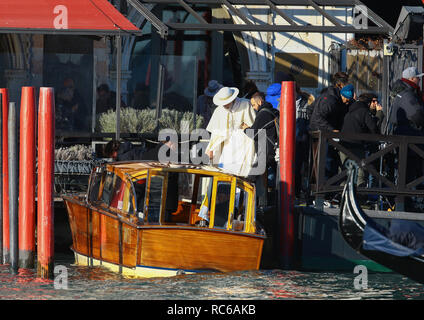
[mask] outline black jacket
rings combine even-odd
[[[328,130],[326,131],[340,130],[342,126],[344,117],[347,111],[347,107],[343,103],[341,99],[339,89],[335,87],[330,87],[322,93],[313,104],[310,109],[313,109],[310,119],[310,130],[315,131],[319,130],[323,131]]]
[[[117,161],[125,161],[138,160],[142,160],[143,153],[145,152],[145,148],[142,146],[135,146],[130,143],[130,142],[126,141],[126,142],[120,144],[117,154],[116,162]]]
[[[393,127],[393,133],[403,135],[423,135],[422,130],[424,127],[424,105],[422,99],[418,94],[417,90],[407,83],[401,80],[397,80],[394,85],[392,91],[392,96],[395,95],[391,109],[389,120]]]
[[[368,104],[361,101],[357,101],[350,105],[349,109],[344,118],[343,125],[340,133],[359,134],[367,133],[374,134],[378,134],[378,127],[376,121],[373,117],[371,113]],[[363,148],[363,142],[359,141],[349,141],[343,145],[348,146]]]
[[[279,115],[278,110],[274,109],[272,105],[268,102],[264,102],[263,106],[260,106],[256,114],[255,121],[249,129],[253,129],[254,136],[255,148],[256,152],[258,152],[258,135],[259,129],[265,129],[266,131],[267,142],[266,147],[266,156],[268,165],[274,159],[275,153],[274,147],[275,143],[278,143],[277,129],[275,125],[274,119],[277,118],[277,122]]]

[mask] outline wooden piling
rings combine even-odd
[[[8,154],[9,176],[9,225],[10,269],[11,273],[17,273],[18,269],[18,196],[18,156],[17,139],[18,135],[17,128],[17,114],[16,105],[13,101],[9,103],[8,124]]]
[[[35,244],[35,152],[35,87],[22,87],[20,121],[20,136],[19,171],[19,264],[19,268],[34,268]]]
[[[3,195],[3,177],[2,179],[3,173],[2,169],[3,165],[3,154],[2,150],[3,140],[3,130],[2,132],[3,123],[2,110],[3,112],[2,103],[2,95],[0,92],[0,264],[3,264],[3,203],[2,199]]]
[[[38,190],[37,213],[38,217],[37,230],[37,275],[44,279],[53,278],[54,256],[54,218],[53,195],[54,163],[54,111],[55,107],[54,100],[54,92],[53,88],[42,87],[40,90],[38,120]]]
[[[2,193],[2,205],[3,219],[1,227],[2,231],[3,246],[2,251],[3,251],[1,259],[4,264],[8,264],[9,262],[10,251],[9,246],[9,192],[8,169],[8,117],[9,97],[7,88],[0,88],[0,92],[2,97],[2,161],[2,184],[3,188]]]
[[[294,243],[295,239],[294,220],[294,198],[295,182],[294,178],[295,162],[295,129],[296,125],[295,118],[296,112],[295,101],[296,97],[295,92],[295,81],[283,81],[281,91],[279,129],[279,151],[280,163],[279,167],[280,185],[280,203],[281,231],[280,242],[282,266],[285,268],[292,268],[294,261]]]

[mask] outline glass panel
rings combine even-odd
[[[215,211],[214,227],[223,228],[227,226],[228,217],[230,201],[231,191],[231,183],[223,182],[218,182],[216,198]]]
[[[121,179],[121,178],[116,175],[115,174],[114,179],[113,195],[111,200],[110,207],[115,208],[121,210],[123,210],[124,196],[126,188],[127,190],[127,186]]]
[[[163,221],[171,223],[189,223],[191,204],[192,199],[193,189],[194,174],[182,172],[168,172],[168,178],[167,191],[165,209],[165,215]]]
[[[107,172],[106,175],[104,182],[104,185],[102,193],[101,200],[103,202],[108,206],[110,205],[111,198],[113,193],[114,181],[114,174],[111,172]]]
[[[197,201],[197,207],[199,207],[199,211],[198,215],[200,219],[205,219],[203,220],[209,221],[210,217],[210,208],[212,192],[213,182],[213,178],[211,177],[201,177],[199,183],[199,187]]]
[[[165,214],[164,221],[166,222],[170,222],[171,220],[171,214],[177,211],[178,207],[179,193],[179,178],[180,174],[176,172],[169,172],[168,175],[168,181],[166,198],[165,207]]]
[[[93,172],[91,176],[89,189],[88,192],[88,196],[87,198],[89,203],[97,202],[99,199],[100,184],[105,172],[104,172],[103,168],[97,168],[95,172]]]
[[[234,214],[232,224],[232,230],[237,231],[244,231],[245,227],[245,220],[247,211],[248,203],[248,192],[239,187],[236,187],[235,201],[234,206]]]
[[[153,176],[150,181],[149,203],[148,206],[148,222],[151,223],[159,223],[160,219],[160,218],[162,195],[163,177],[157,176]]]
[[[133,183],[135,191],[136,209],[140,219],[144,221],[144,214],[143,216],[144,210],[145,197],[146,187],[146,178],[135,181],[134,183]]]
[[[124,198],[125,190],[127,189],[127,185],[122,181],[120,177],[111,172],[107,172],[106,174],[101,200],[103,202],[108,206],[121,210],[123,210]]]
[[[128,93],[127,97],[128,107],[121,108],[121,133],[151,133],[155,128],[156,106],[157,97],[158,67],[160,61],[165,66],[164,80],[164,89],[162,101],[162,115],[159,121],[160,129],[167,128],[175,129],[177,132],[181,132],[181,120],[187,120],[191,130],[203,126],[202,118],[198,117],[194,125],[193,106],[197,98],[197,56],[161,56],[144,53],[147,47],[139,48],[137,52],[141,52],[144,54],[133,54],[130,63],[131,78],[127,81]],[[99,115],[98,128],[100,132],[114,132],[116,115],[113,109],[108,112],[104,111]]]
[[[45,61],[45,77],[44,81],[46,86],[54,87],[55,91],[55,125],[57,130],[62,131],[82,131],[89,132],[91,128],[91,120],[92,90],[93,83],[92,78],[93,59],[92,55],[80,54],[64,54],[58,53],[56,54],[48,54],[44,57]]]

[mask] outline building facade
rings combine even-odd
[[[198,95],[202,94],[209,80],[214,79],[225,85],[238,87],[244,96],[244,86],[249,81],[253,81],[259,90],[264,91],[274,81],[277,72],[282,71],[292,74],[303,89],[316,95],[330,83],[330,47],[335,44],[344,44],[355,37],[353,33],[330,33],[286,32],[170,30],[164,48],[159,34],[149,21],[133,7],[126,5],[126,1],[110,1],[136,26],[143,31],[141,36],[122,34],[121,94],[123,104],[137,109],[156,108],[159,62],[165,66],[164,81],[163,107],[186,112],[194,112]],[[99,108],[97,87],[106,84],[110,90],[110,101],[114,101],[113,94],[116,89],[116,41],[111,37],[29,34],[0,34],[0,86],[9,88],[10,100],[19,103],[21,86],[52,86],[58,96],[71,83],[74,88],[74,98],[80,105],[77,119],[56,123],[59,130],[93,132],[99,119],[99,111],[115,108],[114,103]],[[235,5],[236,9],[244,15],[244,19],[223,5],[211,7],[199,5],[194,9],[205,21],[236,25],[246,23],[246,18],[253,23],[267,25],[282,25],[290,23],[268,6],[248,5]],[[293,21],[302,26],[330,26],[333,22],[310,6],[277,6]],[[145,4],[149,10],[164,21],[194,23],[195,18],[180,7],[169,4]],[[344,25],[352,24],[354,17],[353,7],[323,6],[323,10],[333,19]],[[56,100],[56,109],[65,108],[56,113],[66,118],[69,110]]]

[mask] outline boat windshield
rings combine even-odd
[[[144,207],[145,201],[146,187],[146,183],[147,179],[143,178],[134,182],[133,183],[135,193],[136,203],[136,210],[138,215],[140,219],[144,219]]]
[[[150,223],[160,223],[160,216],[162,200],[162,194],[163,182],[164,178],[161,176],[153,176],[150,180],[149,192],[149,196],[147,212],[147,221]]]
[[[97,167],[93,172],[90,177],[90,183],[89,185],[87,199],[89,203],[94,203],[98,201],[99,199],[99,193],[100,191],[102,178],[105,174],[104,167]]]
[[[245,220],[247,215],[248,201],[249,200],[248,195],[249,197],[248,192],[238,186],[237,185],[236,190],[234,208],[234,214],[232,224],[232,230],[235,231],[244,231],[245,227]]]
[[[230,206],[231,190],[231,182],[218,182],[217,188],[216,199],[215,209],[214,222],[214,227],[219,228],[226,228],[227,226],[229,210]]]

